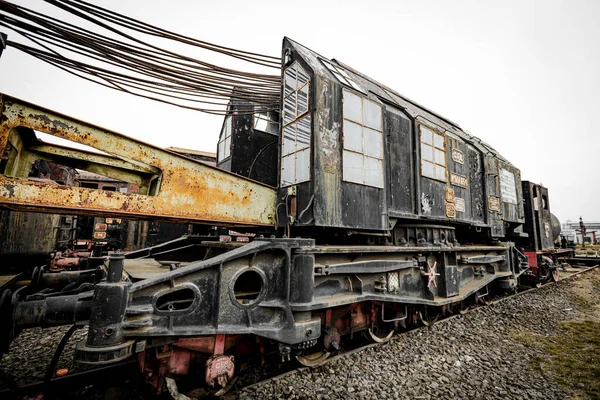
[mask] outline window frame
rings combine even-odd
[[[277,136],[277,132],[279,131],[279,122],[270,118],[268,114],[261,113],[256,111],[253,115],[253,121],[252,123],[253,129],[272,135]],[[267,124],[265,129],[260,129],[257,125],[257,120],[263,121]],[[269,125],[274,125],[274,130],[269,131]]]
[[[344,85],[354,89],[364,95],[365,93],[364,89],[350,77],[344,68],[328,60],[322,58],[318,58],[325,67],[338,81]]]
[[[310,111],[309,103],[310,95],[310,86],[311,80],[309,76],[301,65],[298,61],[294,61],[291,65],[284,69],[283,74],[283,102],[282,123],[284,127],[302,118],[306,114]],[[286,81],[286,71],[290,69],[295,66],[296,68],[296,87],[291,93],[286,95],[285,91]],[[295,108],[295,112],[292,119],[286,124],[286,114],[287,114],[285,106],[287,97],[288,99],[292,94],[296,94]],[[305,86],[307,89],[307,105],[306,110],[298,114],[298,94]],[[298,83],[298,67],[302,69],[303,73],[307,76],[307,81],[299,87]]]
[[[220,163],[226,160],[231,157],[231,153],[232,139],[231,139],[233,131],[233,119],[231,115],[227,115],[225,119],[224,124],[223,124],[217,147],[217,162]],[[221,143],[225,143],[229,137],[229,145],[227,148],[227,156],[222,157],[221,150]],[[223,133],[227,134],[227,127],[229,127],[229,134],[223,137]],[[225,152],[226,147],[225,144],[223,146],[223,152]]]
[[[434,127],[422,122],[418,122],[419,132],[419,144],[420,166],[420,173],[422,177],[446,183],[448,182],[448,172],[447,149],[447,137],[445,133],[439,131]],[[433,165],[434,169],[433,177],[424,173],[423,164],[425,161]],[[423,142],[423,133],[422,128],[429,130],[432,134],[431,144]],[[431,160],[423,158],[423,146],[431,146],[432,154]],[[443,152],[444,156],[444,163],[443,165],[435,161],[435,150],[439,150]],[[444,179],[441,179],[435,176],[435,166],[439,166],[444,168]],[[441,136],[443,139],[443,148],[437,147],[435,143],[435,135]]]
[[[295,61],[283,71],[283,104],[280,155],[280,163],[279,170],[280,174],[279,183],[281,188],[311,181],[312,149],[312,120],[310,112],[310,98],[311,90],[310,86],[311,82],[310,76],[298,61]],[[297,167],[299,154],[305,155],[308,151],[307,168],[307,174],[298,181]],[[292,92],[286,95],[286,85],[287,83],[286,72],[293,67],[296,72],[296,85]],[[286,132],[291,126],[294,131],[294,150],[284,154],[286,139]],[[285,161],[291,158],[293,161],[293,181],[284,181],[284,169]],[[307,126],[307,143],[298,150],[299,125]],[[286,122],[288,112],[286,109],[286,99],[291,96],[295,96],[295,109],[291,119]],[[306,109],[299,113],[298,108],[300,103],[299,99],[299,95],[306,87]],[[307,78],[306,82],[299,84],[299,68]]]
[[[383,109],[382,105],[366,97],[361,94],[357,94],[350,90],[342,87],[342,168],[342,181],[380,189],[385,189],[385,141],[383,131]],[[343,161],[347,159],[345,153],[350,153],[361,156],[362,160],[362,173],[363,179],[361,183],[356,180],[352,180],[347,176]],[[352,116],[347,116],[344,112],[345,93],[358,97],[361,101],[361,121],[357,121]],[[376,185],[371,183],[367,183],[366,166],[365,162],[367,158],[381,162],[381,179],[380,184]],[[381,139],[379,156],[368,154],[365,143],[365,130],[368,129],[378,133]],[[360,126],[361,134],[361,144],[362,150],[358,151],[349,147],[350,145],[346,139],[349,135],[347,129],[347,122]],[[365,102],[369,102],[375,105],[379,108],[379,128],[369,125],[365,120]]]

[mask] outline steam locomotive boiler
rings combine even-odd
[[[210,386],[227,384],[235,373],[236,356],[274,351],[284,360],[296,357],[303,365],[316,365],[340,348],[343,338],[361,331],[376,342],[387,341],[396,330],[415,325],[489,295],[490,291],[514,289],[522,279],[550,279],[556,266],[552,257],[552,223],[547,189],[521,180],[520,171],[485,142],[466,133],[456,124],[338,61],[326,58],[285,37],[282,52],[281,111],[265,110],[248,101],[232,99],[219,138],[216,168],[4,95],[0,123],[0,153],[4,153],[0,179],[0,205],[11,209],[41,211],[64,210],[74,214],[148,218],[199,223],[218,227],[218,235],[191,236],[151,248],[89,260],[89,270],[59,272],[67,277],[47,290],[50,272],[41,271],[31,285],[15,285],[17,277],[4,284],[0,306],[2,351],[8,351],[10,340],[23,328],[78,323],[89,323],[87,341],[77,346],[76,361],[89,364],[110,364],[134,356],[160,391],[166,380],[199,372]],[[28,160],[53,159],[53,152],[35,140],[34,130],[93,146],[111,156],[92,156],[74,151],[60,163],[101,165],[107,176],[124,176],[139,183],[141,193],[129,194],[27,181]]]

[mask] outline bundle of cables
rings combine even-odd
[[[228,113],[227,105],[231,98],[253,102],[256,111],[263,112],[280,109],[281,75],[261,74],[230,69],[167,50],[142,39],[158,38],[222,54],[247,63],[280,70],[281,62],[280,58],[224,47],[168,31],[84,1],[76,0],[46,0],[46,2],[90,23],[98,29],[90,30],[77,26],[6,1],[0,0],[0,25],[9,28],[31,42],[31,45],[11,40],[6,40],[6,45],[12,47],[79,77],[117,90],[169,104],[213,114],[223,115]],[[104,30],[110,37],[97,32]]]

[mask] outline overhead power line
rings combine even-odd
[[[45,0],[49,3],[111,34],[116,39],[9,2],[0,0],[0,25],[11,29],[31,44],[7,39],[7,45],[76,76],[113,89],[161,102],[213,114],[226,114],[229,100],[236,99],[250,101],[263,111],[277,110],[280,106],[281,76],[277,75],[255,73],[228,68],[203,61],[194,57],[183,55],[153,44],[143,38],[156,37],[193,47],[225,55],[263,68],[280,69],[281,63],[280,58],[217,45],[165,30],[84,1],[74,0]]]

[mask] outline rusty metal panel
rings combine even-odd
[[[55,249],[56,241],[56,229],[58,229],[60,216],[53,214],[37,214],[4,210],[0,210],[0,256],[25,255],[41,255],[45,256]]]
[[[25,127],[98,149],[114,157],[115,161],[108,161],[108,167],[124,171],[126,167],[116,161],[120,160],[132,165],[126,173],[150,176],[152,184],[148,189],[150,195],[134,194],[53,185],[20,179],[14,177],[26,178],[23,173],[35,157],[35,153],[23,151],[23,157],[28,160],[18,160],[20,174],[11,174],[9,166],[5,168],[5,175],[0,175],[0,205],[13,209],[49,212],[69,212],[85,215],[109,215],[133,218],[156,218],[165,220],[202,222],[238,225],[273,225],[275,221],[275,190],[255,182],[111,131],[106,130],[7,96],[2,94],[2,110],[0,118],[0,154],[4,154],[10,136],[20,132],[19,127]],[[60,157],[76,156],[76,161],[81,161],[85,154],[81,152],[73,152]],[[90,156],[90,162],[100,162],[102,157]],[[46,146],[44,153],[52,153]]]

